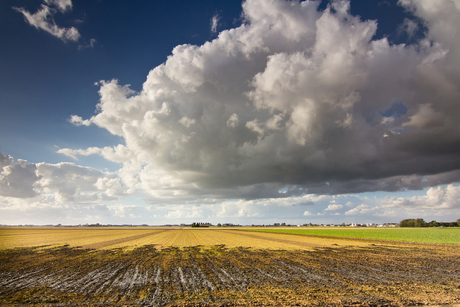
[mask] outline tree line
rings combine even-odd
[[[430,222],[425,222],[422,218],[418,218],[416,219],[405,219],[400,222],[400,227],[460,227],[460,219],[459,219],[455,222],[438,222],[434,220]]]

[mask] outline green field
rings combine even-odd
[[[410,242],[449,244],[455,244],[460,245],[460,228],[336,228],[332,229],[318,228],[300,228],[302,229],[292,228],[288,229],[284,228],[265,228],[261,229],[253,228],[250,231],[273,232],[312,235],[329,236],[366,239],[384,240]]]

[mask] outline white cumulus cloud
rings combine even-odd
[[[97,154],[124,164],[118,174],[130,190],[142,190],[151,203],[207,198],[224,199],[229,197],[250,199],[290,197],[311,193],[326,194],[417,189],[460,181],[459,141],[460,129],[458,124],[460,80],[459,4],[454,0],[438,0],[399,0],[400,4],[427,28],[426,36],[411,44],[393,45],[386,39],[373,40],[379,21],[363,20],[351,14],[349,1],[333,1],[326,10],[318,10],[319,1],[246,0],[243,4],[244,23],[240,26],[220,32],[217,38],[200,46],[186,44],[175,47],[165,62],[150,71],[141,91],[136,92],[115,80],[100,82],[98,114],[86,120],[74,114],[69,120],[77,125],[96,125],[124,139],[123,154],[117,149],[60,149],[61,153],[71,156]],[[407,21],[404,28],[413,34],[415,25]],[[395,112],[394,104],[401,104],[407,112]],[[211,25],[217,25],[217,16]]]

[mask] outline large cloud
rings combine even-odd
[[[429,188],[425,195],[406,198],[400,197],[397,198],[387,197],[382,200],[381,209],[388,215],[396,212],[401,215],[405,214],[408,217],[421,215],[430,217],[437,216],[443,216],[444,220],[448,220],[452,221],[456,220],[460,207],[459,198],[460,200],[460,187],[451,184],[444,187],[441,186]]]
[[[4,155],[0,152],[0,196],[5,196],[21,198],[27,198],[35,196],[39,194],[35,191],[34,186],[41,178],[36,172],[36,165],[27,163],[27,161],[21,159],[16,161],[10,156]]]
[[[53,195],[53,199],[58,202],[63,203],[70,202],[79,203],[92,202],[102,200],[117,200],[119,196],[123,196],[129,193],[129,189],[124,185],[118,175],[113,173],[105,172],[95,169],[76,165],[72,163],[60,163],[56,164],[42,163],[29,163],[25,160],[20,159],[16,161],[10,156],[4,155],[0,152],[0,197],[29,198],[33,198],[42,195]]]
[[[80,154],[100,154],[110,160],[124,163],[119,173],[121,182],[132,189],[146,191],[149,201],[156,202],[173,196],[175,201],[186,200],[193,196],[204,198],[239,198],[284,197],[309,193],[339,193],[414,189],[460,181],[460,127],[457,122],[460,111],[460,35],[459,1],[443,0],[402,0],[398,2],[418,18],[428,30],[425,38],[412,45],[392,45],[386,39],[372,40],[377,28],[377,21],[364,21],[349,13],[349,1],[335,1],[324,11],[318,11],[319,1],[247,0],[243,4],[245,22],[239,27],[221,32],[217,38],[201,46],[181,45],[176,47],[165,63],[151,70],[141,92],[136,92],[114,80],[101,82],[99,113],[88,120],[73,114],[71,121],[78,125],[94,124],[124,138],[126,143],[115,148],[63,149],[59,151],[75,158]]]

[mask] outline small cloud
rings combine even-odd
[[[409,117],[409,121],[402,124],[403,127],[415,127],[420,129],[423,128],[432,128],[439,127],[443,125],[445,121],[445,117],[441,114],[434,110],[431,104],[423,104],[419,106],[419,110],[413,115]]]
[[[260,125],[257,118],[251,121],[246,122],[246,128],[247,128],[257,133],[261,136],[264,134],[264,130]]]
[[[283,119],[280,115],[274,115],[272,118],[267,121],[266,126],[268,129],[275,130],[280,130],[280,124]]]
[[[93,38],[91,39],[90,40],[88,44],[80,45],[78,46],[78,50],[83,50],[89,48],[93,49],[95,44],[97,43],[97,40]]]
[[[305,201],[307,202],[302,202],[294,204],[293,206],[309,206],[314,205],[314,202],[310,201]],[[306,212],[308,212],[307,210]]]
[[[213,33],[217,33],[218,21],[219,23],[220,18],[217,13],[212,17],[211,21],[210,26],[211,24],[211,32]]]
[[[339,210],[343,208],[343,205],[331,204],[324,210],[327,211],[332,211]]]
[[[54,5],[63,13],[67,11],[68,10],[72,10],[72,4],[71,0],[44,0],[45,3],[49,5]]]
[[[389,124],[393,123],[395,120],[395,118],[391,116],[389,117],[383,117],[382,121],[381,122],[382,125]]]
[[[83,120],[82,117],[76,115],[72,115],[69,119],[70,120],[68,121],[77,126],[88,126],[92,123],[91,122],[90,120]]]
[[[74,159],[74,160],[78,160],[77,156],[76,155],[75,150],[74,150],[67,148],[62,148],[64,149],[60,149],[56,152],[58,153],[63,154]]]
[[[369,206],[365,204],[362,204],[352,209],[345,212],[345,215],[351,215],[364,214],[375,211],[378,208],[372,208]]]
[[[191,119],[190,118],[183,116],[185,117],[182,117],[179,121],[181,124],[188,128],[197,122],[195,121],[197,120]]]
[[[233,127],[233,128],[237,126],[239,121],[238,118],[237,114],[233,113],[227,121],[226,123],[227,127]]]
[[[398,27],[398,32],[400,35],[405,32],[406,33],[407,33],[409,39],[411,39],[415,34],[419,28],[418,23],[415,22],[407,18],[405,18],[403,23]]]

